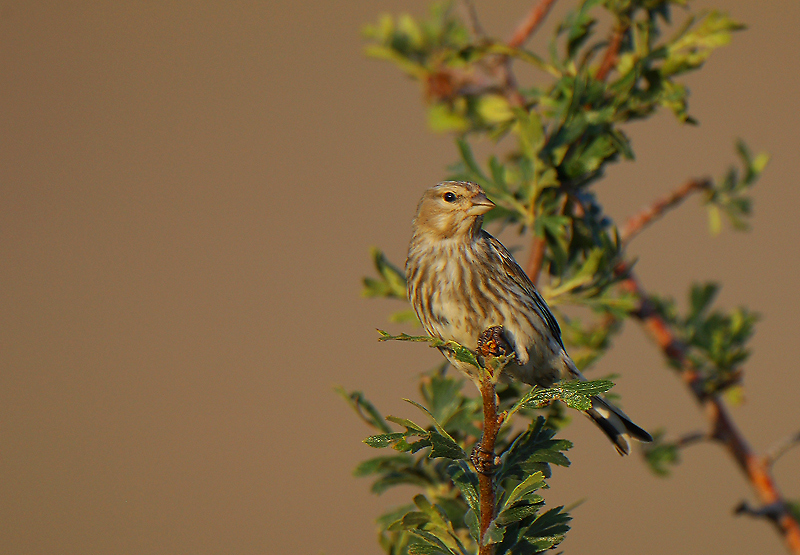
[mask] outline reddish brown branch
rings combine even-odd
[[[618,56],[624,34],[627,32],[628,26],[619,21],[613,32],[601,64],[596,73],[595,78],[601,81],[605,80],[611,70],[615,67],[618,60]]]
[[[484,418],[483,434],[481,440],[473,454],[472,460],[478,474],[480,498],[480,540],[479,555],[493,555],[493,545],[483,545],[483,538],[494,517],[496,500],[493,475],[496,468],[496,463],[495,447],[497,436],[504,418],[497,413],[497,400],[495,392],[495,385],[487,372],[481,384]]]
[[[507,43],[510,47],[518,48],[533,35],[545,18],[556,0],[540,0],[529,12],[516,28]]]
[[[532,240],[530,253],[527,265],[525,269],[527,274],[534,285],[536,285],[542,267],[546,245],[546,239],[537,235]]]
[[[664,214],[668,210],[674,208],[694,192],[706,190],[712,188],[712,182],[708,179],[693,179],[688,181],[670,194],[656,201],[651,205],[632,217],[628,219],[622,228],[620,235],[623,243],[627,243],[645,227]]]
[[[645,292],[628,268],[619,268],[620,272],[629,276],[622,281],[622,287],[641,299],[639,307],[635,314],[663,352],[678,368],[679,375],[691,390],[712,425],[712,437],[724,445],[748,479],[763,505],[780,508],[777,512],[773,511],[771,519],[781,534],[790,552],[796,554],[800,554],[800,525],[792,516],[771,474],[768,460],[754,453],[729,415],[723,402],[718,395],[707,393],[703,387],[702,378],[686,353],[687,348],[677,337],[669,325],[658,313],[648,300]]]

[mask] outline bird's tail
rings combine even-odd
[[[584,412],[607,436],[621,455],[627,455],[630,451],[630,437],[645,442],[651,442],[652,438],[650,434],[635,424],[619,409],[601,397],[595,396],[592,399],[592,408]]]

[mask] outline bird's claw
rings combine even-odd
[[[473,449],[470,455],[470,460],[478,473],[489,476],[493,475],[500,466],[501,461],[499,456],[497,456],[492,452],[483,449],[480,441]]]
[[[477,350],[480,355],[484,357],[496,357],[511,354],[513,351],[505,338],[503,326],[492,326],[481,333],[478,339],[477,346]]]

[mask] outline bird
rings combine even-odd
[[[420,322],[428,335],[444,341],[453,341],[475,352],[482,333],[489,329],[502,330],[502,339],[515,355],[503,371],[525,384],[549,387],[559,380],[586,380],[565,349],[558,322],[531,280],[502,243],[482,228],[484,215],[495,206],[478,184],[465,181],[444,181],[427,189],[419,202],[412,225],[412,233],[405,268],[408,298]],[[621,455],[629,454],[631,437],[643,442],[653,441],[651,435],[636,424],[619,409],[601,396],[592,396],[592,407],[584,412],[606,435]],[[477,368],[455,358],[450,350],[439,348],[453,367],[464,373],[480,387]]]

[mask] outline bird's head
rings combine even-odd
[[[433,234],[441,238],[450,238],[467,237],[478,231],[481,226],[483,215],[495,206],[486,196],[480,186],[470,182],[447,181],[438,184],[426,190],[418,206],[414,224],[415,233]]]

